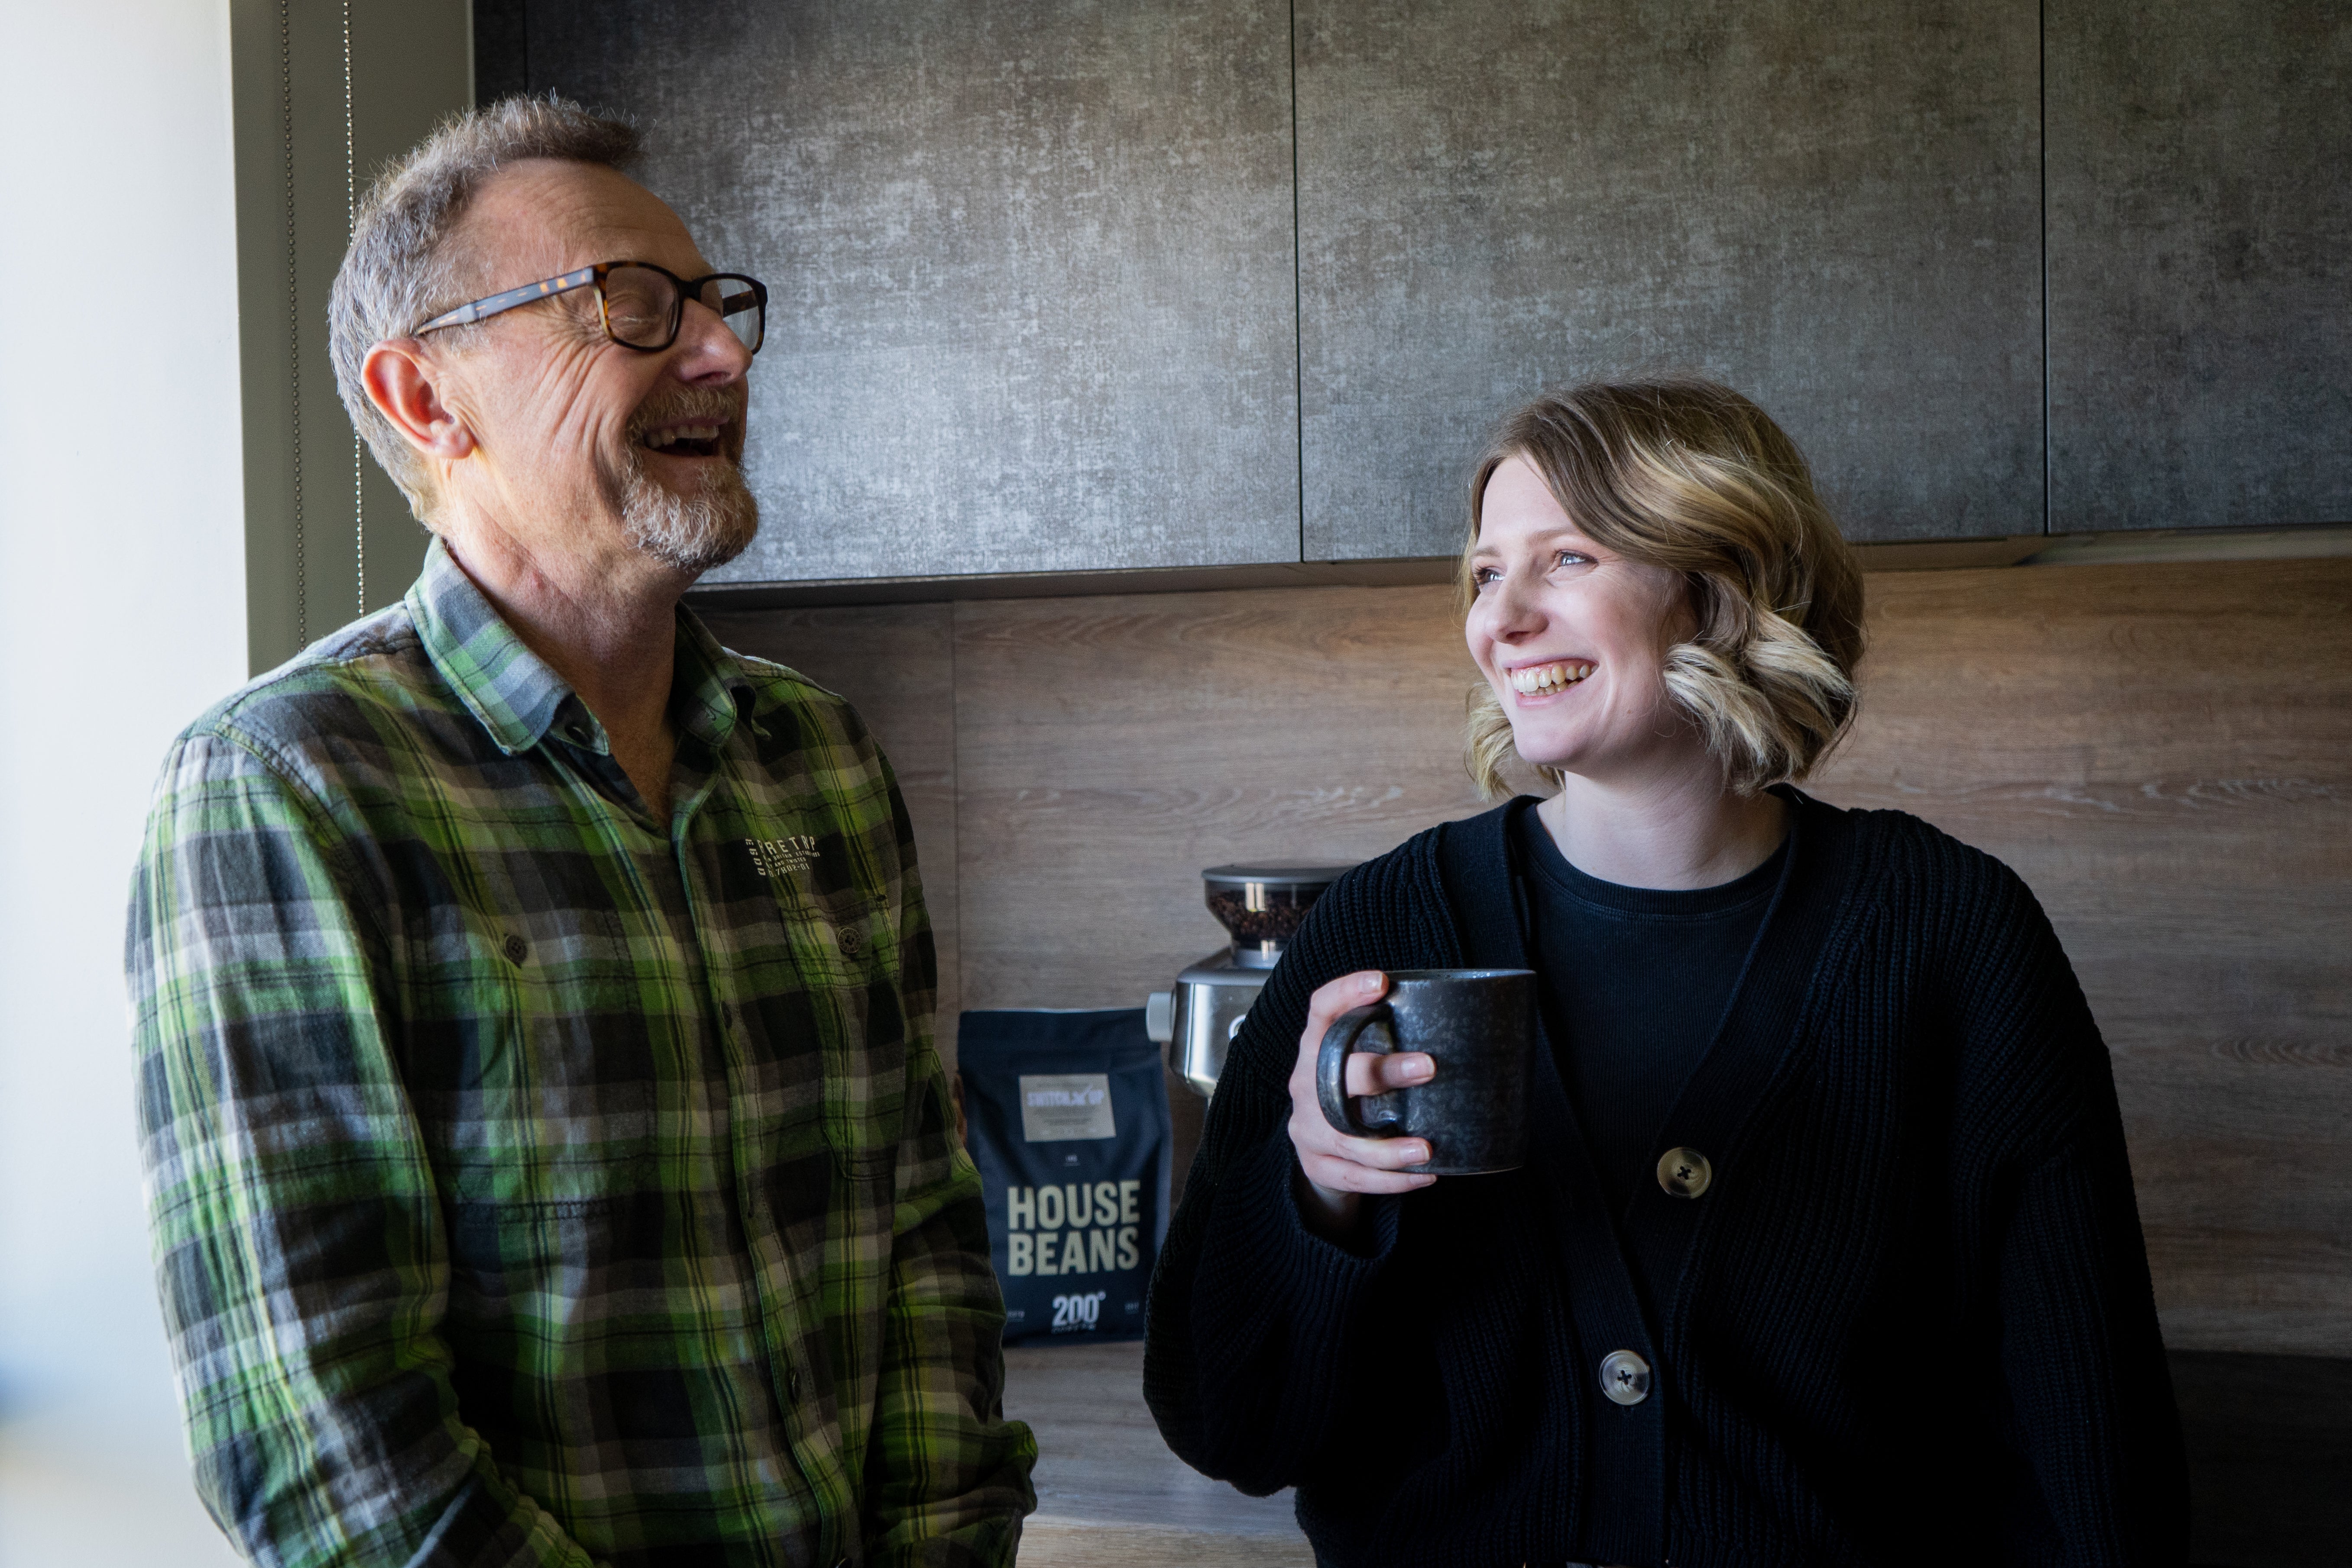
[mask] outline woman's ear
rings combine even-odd
[[[415,449],[429,458],[456,462],[472,454],[476,445],[473,433],[445,402],[438,383],[446,372],[432,363],[420,342],[414,337],[380,341],[369,350],[362,368],[362,382],[369,400]]]

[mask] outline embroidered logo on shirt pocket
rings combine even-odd
[[[748,837],[742,840],[755,869],[772,881],[782,881],[809,868],[815,861],[818,839],[813,835],[793,835],[782,838],[769,839]]]
[[[822,858],[817,836],[792,835],[775,838],[745,837],[740,841],[751,866],[768,882],[787,921],[823,932],[814,955],[824,963],[837,958],[857,971],[887,933],[880,919],[887,915],[887,901],[851,881],[835,888],[824,888],[824,871],[839,869],[835,863]]]

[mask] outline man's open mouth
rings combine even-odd
[[[666,426],[647,431],[640,437],[640,443],[649,450],[673,456],[705,458],[722,455],[721,439],[724,426],[715,424],[688,424]]]

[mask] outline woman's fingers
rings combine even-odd
[[[1388,989],[1387,976],[1377,971],[1364,971],[1335,978],[1314,992],[1289,1086],[1294,1107],[1288,1129],[1304,1176],[1318,1187],[1337,1194],[1396,1194],[1424,1187],[1436,1178],[1403,1169],[1432,1158],[1428,1144],[1419,1138],[1370,1138],[1349,1135],[1331,1127],[1321,1110],[1315,1079],[1323,1037],[1344,1013],[1378,1000]],[[1346,1089],[1351,1097],[1380,1093],[1429,1080],[1434,1064],[1425,1053],[1350,1054]]]
[[[1414,1191],[1437,1180],[1430,1173],[1381,1170],[1346,1160],[1300,1153],[1300,1170],[1312,1184],[1328,1190],[1370,1194],[1387,1194]]]
[[[1331,1127],[1310,1091],[1295,1097],[1289,1131],[1304,1173],[1318,1185],[1337,1191],[1364,1193],[1399,1193],[1428,1184],[1434,1177],[1405,1169],[1426,1162],[1433,1156],[1427,1141],[1417,1137],[1378,1138],[1350,1135]]]
[[[1386,976],[1379,971],[1361,971],[1339,977],[1318,987],[1310,997],[1309,1008],[1288,1086],[1295,1105],[1294,1126],[1318,1103],[1317,1073],[1321,1043],[1334,1023],[1348,1011],[1377,1000],[1387,989]],[[1349,1074],[1350,1092],[1361,1092],[1351,1088],[1356,1079]],[[1318,1110],[1314,1119],[1322,1121]]]
[[[1363,1138],[1332,1132],[1327,1128],[1328,1139],[1316,1141],[1315,1154],[1376,1170],[1395,1171],[1427,1162],[1432,1157],[1428,1143],[1420,1138]]]
[[[1355,1097],[1381,1093],[1426,1082],[1434,1076],[1434,1058],[1423,1052],[1401,1052],[1381,1055],[1365,1052],[1351,1053],[1346,1068],[1347,1093]]]
[[[1387,976],[1379,971],[1361,971],[1339,977],[1318,988],[1311,995],[1307,1023],[1304,1039],[1314,1041],[1318,1047],[1323,1035],[1340,1016],[1352,1008],[1374,1002],[1387,991]]]
[[[1425,1162],[1432,1156],[1427,1142],[1419,1138],[1366,1138],[1341,1133],[1328,1125],[1317,1104],[1295,1105],[1289,1130],[1303,1173],[1318,1185],[1334,1190],[1367,1193],[1396,1193],[1427,1184],[1433,1177],[1404,1169]]]

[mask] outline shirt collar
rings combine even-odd
[[[561,721],[571,739],[600,753],[610,750],[602,726],[561,676],[527,647],[436,537],[428,548],[423,571],[405,596],[406,606],[429,658],[463,703],[507,755],[530,750]],[[740,712],[749,715],[757,688],[734,657],[720,646],[697,616],[680,605],[677,614],[674,710],[681,729],[716,751],[731,734]]]
[[[674,713],[681,730],[717,752],[728,741],[739,721],[752,724],[758,688],[733,654],[721,646],[698,616],[682,605],[678,608],[673,684]]]

